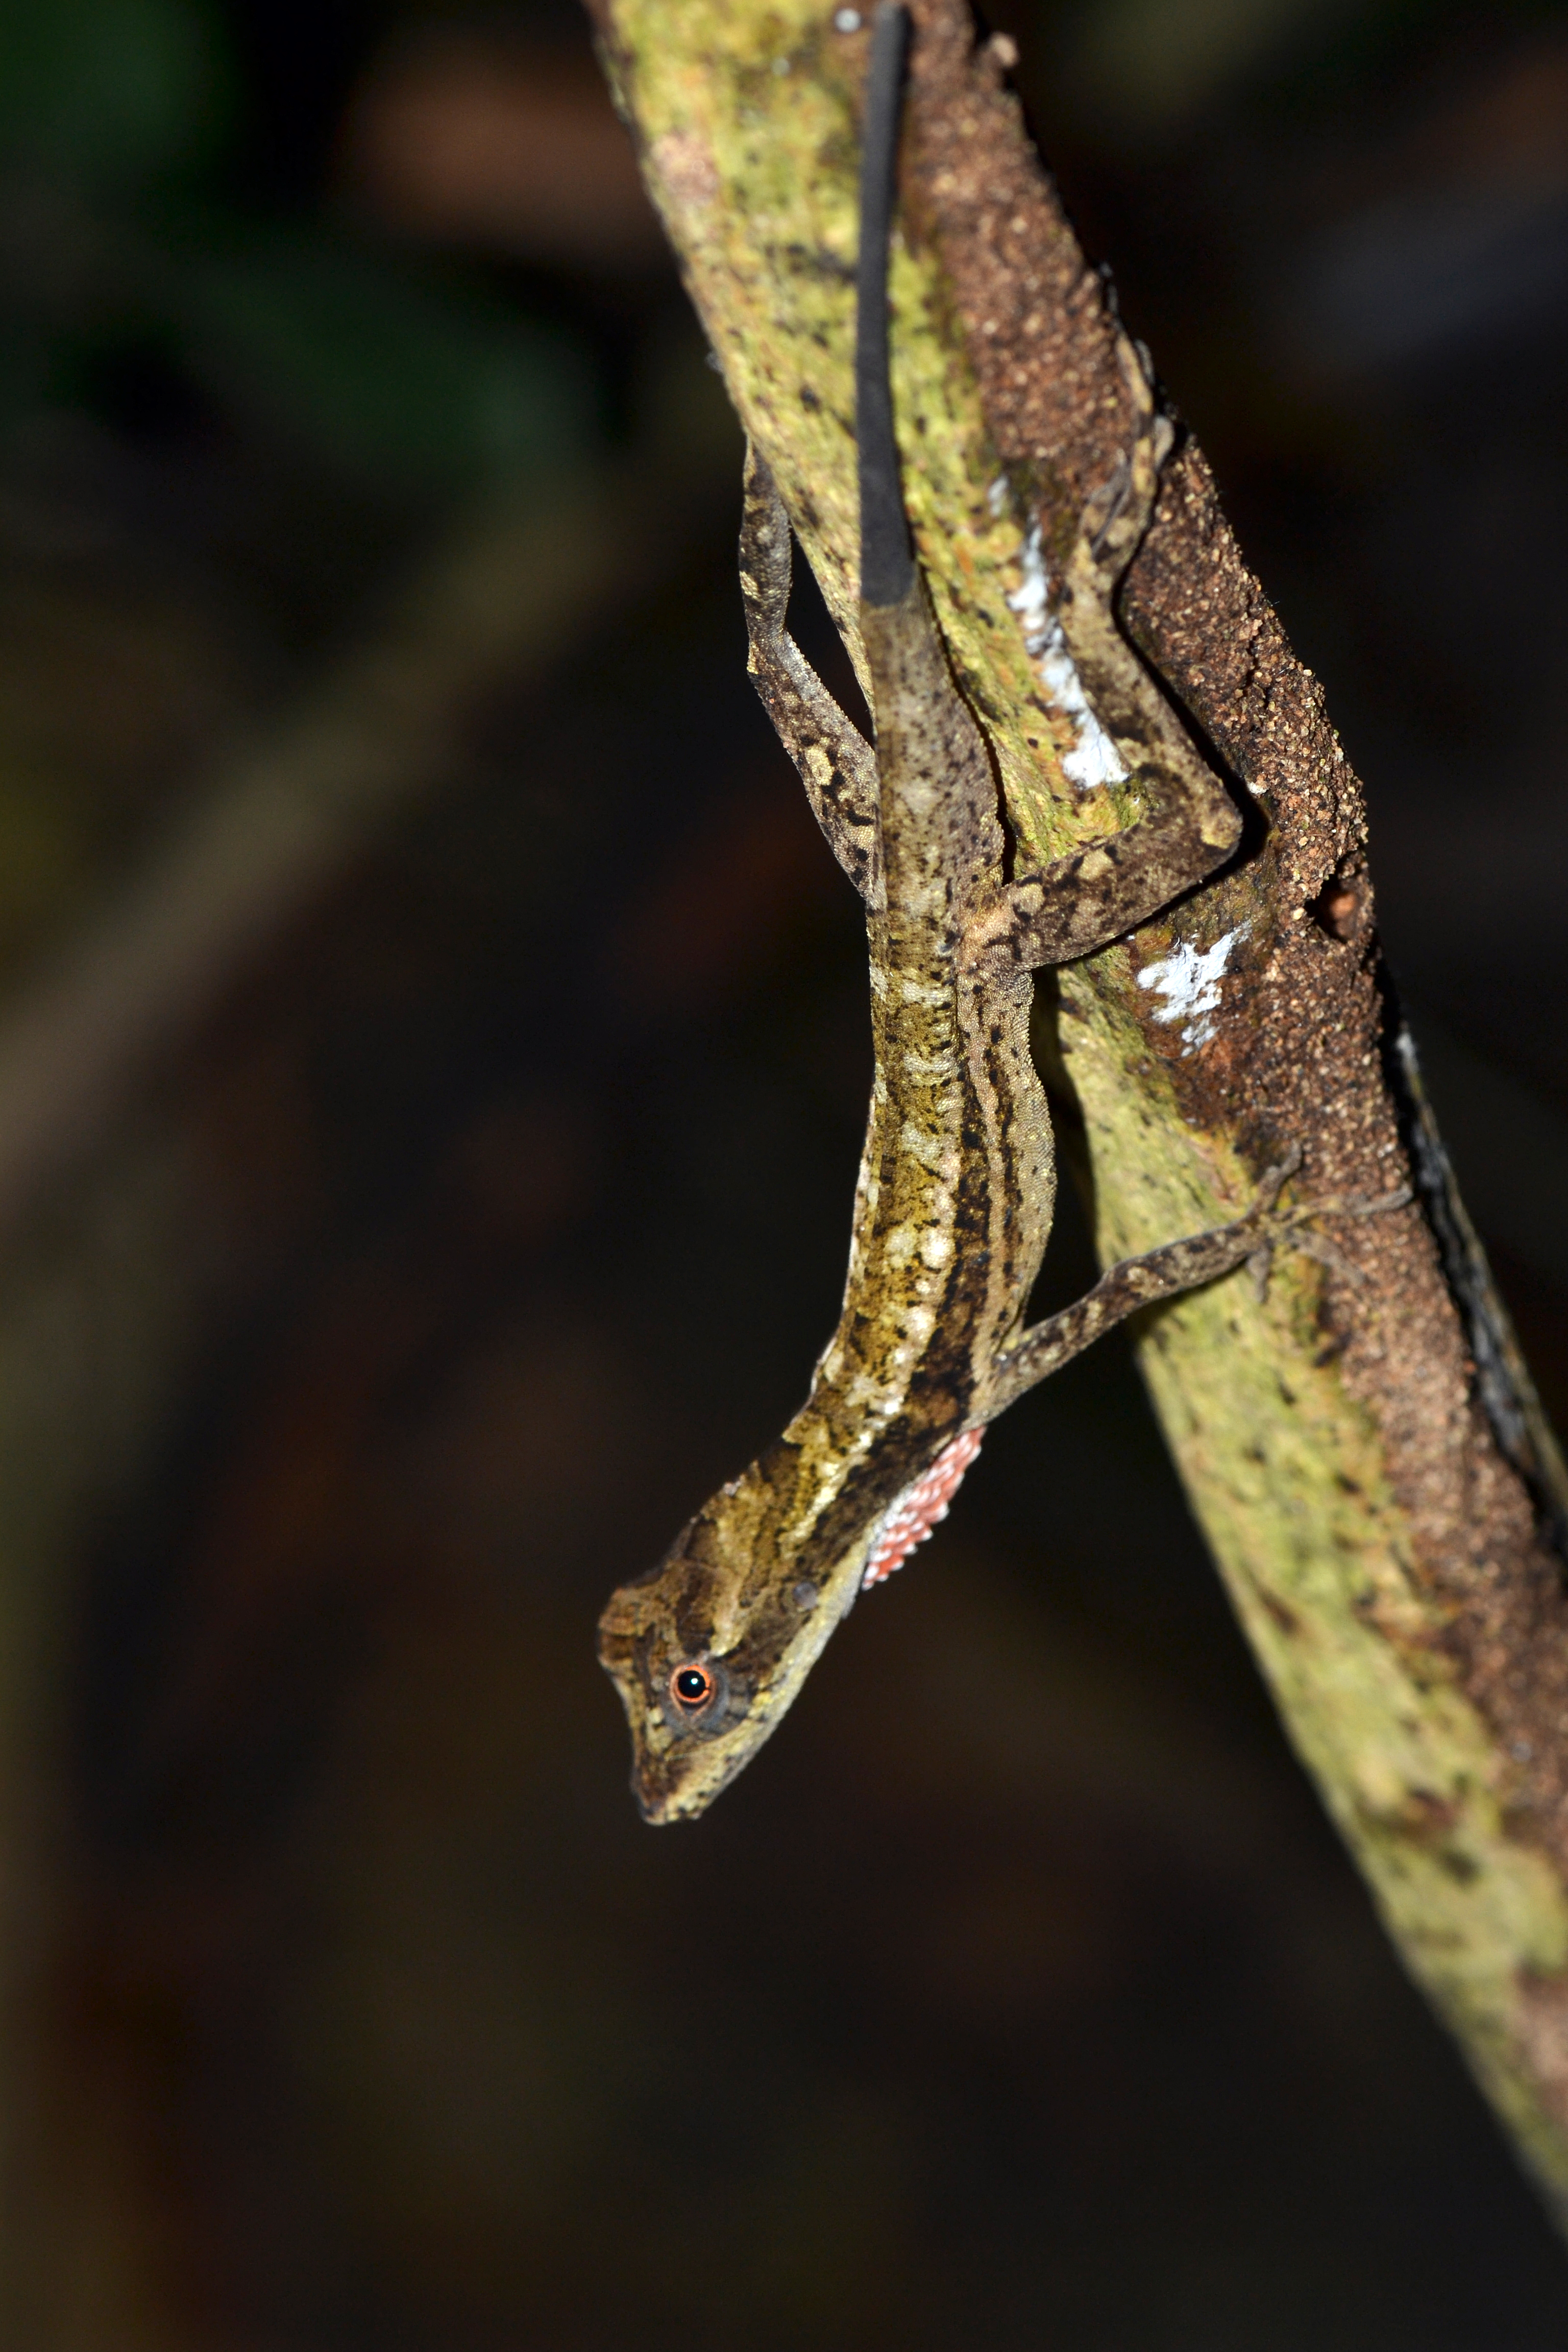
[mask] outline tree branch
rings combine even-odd
[[[1224,875],[1130,940],[1061,973],[1056,1052],[1087,1122],[1102,1255],[1133,1253],[1237,1211],[1259,1170],[1294,1142],[1307,1153],[1301,1197],[1380,1194],[1407,1178],[1419,1205],[1331,1228],[1342,1265],[1283,1268],[1263,1304],[1236,1277],[1150,1318],[1138,1353],[1188,1492],[1283,1717],[1412,1971],[1435,2001],[1561,2216],[1568,2216],[1568,1633],[1561,1555],[1546,1530],[1568,1518],[1568,1483],[1441,1152],[1376,947],[1362,794],[1307,673],[1233,543],[1201,454],[1187,439],[1166,464],[1155,516],[1122,587],[1121,625],[1252,812],[1243,853]],[[1112,499],[1134,423],[1127,348],[1104,279],[1088,268],[1003,84],[1005,44],[975,48],[965,0],[920,0],[893,294],[895,391],[912,530],[957,672],[991,739],[1021,849],[1045,859],[1131,821],[1137,800],[1105,764],[1077,691],[1073,623],[1047,603],[1092,500]],[[858,97],[868,32],[854,13],[788,0],[595,0],[608,69],[735,404],[772,468],[833,612],[853,645],[856,530],[851,383]]]

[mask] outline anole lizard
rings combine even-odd
[[[942,1515],[990,1420],[1129,1313],[1267,1257],[1310,1214],[1392,1207],[1401,1196],[1281,1212],[1276,1203],[1299,1152],[1266,1171],[1250,1211],[1232,1223],[1115,1265],[1079,1303],[1026,1329],[1023,1318],[1051,1227],[1056,1178],[1050,1118],[1027,1042],[1033,968],[1081,957],[1127,932],[1225,863],[1242,831],[1236,804],[1172,719],[1146,730],[1140,781],[1152,813],[1110,840],[1007,882],[996,780],[977,723],[955,686],[911,551],[894,436],[888,355],[887,269],[909,16],[892,4],[878,8],[866,93],[860,197],[856,370],[861,544],[859,621],[877,725],[874,754],[784,633],[791,564],[790,526],[764,461],[749,451],[741,566],[754,680],[836,854],[867,901],[875,1072],[843,1309],[804,1405],[776,1442],[694,1517],[657,1569],[615,1592],[600,1621],[600,1656],[625,1702],[634,1744],[633,1787],[646,1818],[658,1823],[700,1813],[772,1734],[858,1591],[891,1572]],[[1085,520],[1063,590],[1109,635],[1115,589],[1146,528],[1169,433],[1138,370],[1139,428],[1124,469]]]

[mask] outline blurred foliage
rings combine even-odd
[[[585,368],[566,337],[475,298],[460,302],[426,274],[342,242],[282,233],[205,262],[192,274],[188,362],[206,383],[271,425],[292,431],[350,479],[397,492],[468,488],[497,473],[526,470],[579,454],[593,401]]]
[[[416,500],[472,488],[494,476],[558,464],[583,451],[595,407],[589,371],[569,338],[491,299],[465,269],[395,257],[316,224],[268,219],[221,193],[241,126],[236,59],[222,13],[180,0],[14,0],[0,16],[0,168],[16,197],[5,251],[12,295],[0,341],[0,411],[15,433],[47,405],[118,423],[112,389],[159,375],[164,414],[177,413],[182,392],[280,436],[357,490]],[[156,421],[150,396],[132,422]]]
[[[9,0],[0,14],[0,142],[10,157],[71,176],[100,192],[163,179],[211,159],[235,118],[235,76],[221,19],[189,0]]]
[[[322,154],[306,201],[268,187],[251,165],[269,130],[255,69],[258,28],[240,12],[196,0],[6,0],[0,11],[0,974],[19,969],[105,895],[153,826],[243,729],[354,621],[399,555],[411,555],[456,507],[583,462],[600,445],[605,404],[594,356],[573,324],[519,305],[489,262],[404,251],[322,204]]]
[[[1241,108],[1258,128],[1269,120],[1310,119],[1351,101],[1363,105],[1398,89],[1424,54],[1437,62],[1447,41],[1464,43],[1477,12],[1466,0],[1037,0],[1026,14],[1047,33],[1064,86],[1081,118],[1113,135],[1136,132],[1170,144],[1193,134],[1204,118]],[[1562,20],[1560,0],[1500,0],[1489,14],[1490,43]]]

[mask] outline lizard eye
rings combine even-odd
[[[712,1705],[720,1691],[720,1680],[713,1669],[700,1662],[690,1661],[677,1666],[669,1676],[668,1690],[679,1713],[689,1718],[701,1714]]]

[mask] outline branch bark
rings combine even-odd
[[[1223,876],[1130,940],[1061,973],[1054,1055],[1087,1120],[1100,1248],[1109,1260],[1235,1213],[1261,1168],[1294,1141],[1306,1150],[1301,1197],[1381,1193],[1408,1179],[1419,1205],[1339,1228],[1342,1267],[1286,1266],[1262,1304],[1235,1277],[1151,1317],[1138,1355],[1188,1493],[1290,1735],[1362,1869],[1408,1967],[1436,2005],[1559,2216],[1568,2222],[1568,1625],[1562,1567],[1568,1482],[1447,1169],[1376,945],[1363,796],[1307,673],[1228,533],[1203,456],[1187,437],[1166,466],[1155,518],[1122,586],[1121,626],[1253,813],[1242,854]],[[958,676],[990,735],[1020,845],[1045,859],[1128,821],[1127,795],[1084,781],[1085,724],[1041,589],[1128,449],[1133,418],[1113,298],[1080,251],[1004,84],[1005,45],[976,46],[965,0],[920,0],[893,287],[895,384],[912,528]],[[835,616],[854,646],[856,513],[851,373],[856,161],[867,24],[810,0],[592,0],[608,71],[737,409],[768,460]]]

